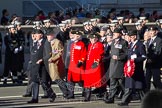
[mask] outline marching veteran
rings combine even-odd
[[[146,53],[144,44],[139,40],[137,40],[137,30],[133,30],[129,31],[128,35],[130,36],[131,42],[132,43],[130,49],[128,51],[128,58],[127,62],[124,67],[125,79],[125,92],[122,98],[122,102],[117,105],[123,106],[127,106],[129,103],[131,99],[132,92],[135,90],[139,90],[137,91],[139,94],[141,99],[142,99],[144,94],[142,90],[143,90],[144,86],[145,79],[144,74],[143,67],[143,63],[146,58]]]
[[[50,42],[52,51],[51,52],[51,56],[48,61],[49,62],[48,66],[49,64],[49,74],[53,82],[54,81],[56,82],[63,93],[63,97],[66,97],[67,95],[67,89],[65,81],[63,80],[65,77],[65,72],[63,58],[63,46],[60,40],[56,39],[55,37],[57,33],[58,29],[57,28],[51,29],[53,28],[48,28],[47,31],[46,36],[47,34],[47,40]]]
[[[82,83],[83,81],[83,73],[85,69],[85,65],[86,55],[87,54],[86,51],[86,47],[83,41],[81,40],[81,36],[83,35],[82,31],[76,30],[74,30],[70,32],[74,35],[73,42],[71,45],[70,50],[70,63],[69,65],[67,78],[68,82],[68,92],[69,90],[68,97],[66,98],[71,99],[69,98],[74,98],[74,87],[75,83]]]
[[[91,89],[92,87],[99,88],[106,84],[106,77],[104,80],[104,65],[102,61],[102,60],[104,56],[104,47],[102,43],[100,42],[99,41],[100,36],[98,32],[95,33],[91,33],[88,37],[90,40],[90,44],[88,46],[87,56],[86,65],[86,70],[84,76],[84,83],[85,93],[85,97],[84,101],[90,101],[91,93]]]
[[[106,103],[114,103],[115,94],[116,94],[118,90],[117,88],[120,87],[122,91],[124,88],[122,84],[123,74],[124,68],[124,64],[126,60],[127,56],[127,52],[128,44],[123,38],[122,40],[122,33],[120,29],[116,28],[115,27],[113,34],[113,40],[111,46],[111,57],[109,69],[110,86],[110,94],[108,98],[108,99],[105,100]]]

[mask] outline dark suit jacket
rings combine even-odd
[[[44,42],[43,53],[43,59],[42,70],[40,74],[41,78],[41,79],[43,82],[47,82],[51,81],[51,79],[49,75],[49,62],[48,61],[52,54],[51,55],[52,51],[52,50],[50,42],[46,39],[45,44]]]
[[[42,70],[42,64],[36,64],[37,61],[43,58],[43,51],[45,39],[44,41],[44,38],[41,42],[41,44],[38,48],[38,44],[37,46],[32,46],[31,53],[31,57],[30,55],[31,59],[31,63],[32,61],[31,68],[31,74],[30,72],[31,81],[35,82],[39,82],[40,75]]]
[[[2,43],[3,45],[2,40],[2,36],[0,32],[0,63],[2,63]]]
[[[100,32],[100,28],[97,26],[93,26],[92,31],[95,32]]]
[[[71,44],[74,42],[70,40],[68,40],[67,43],[65,55],[65,68],[68,69],[70,61],[70,52]]]
[[[57,35],[56,38],[62,42],[63,46],[64,46],[68,37],[68,35],[67,31],[63,32],[64,31],[60,31]]]
[[[143,43],[139,41],[137,41],[136,44],[131,47],[128,52],[128,59],[131,59],[131,56],[136,55],[136,58],[134,59],[135,63],[135,71],[132,77],[130,78],[126,78],[125,80],[125,84],[126,88],[142,88],[144,81],[145,77],[144,76],[143,66],[143,62],[146,58],[146,54],[145,47]]]
[[[109,68],[111,55],[110,56],[111,45],[107,45],[107,44],[106,42],[104,49],[104,57],[103,59],[105,71],[106,73],[108,69]]]
[[[162,60],[161,62],[162,58],[162,39],[158,37],[156,37],[153,42],[149,45],[151,39],[150,38],[146,44],[147,50],[147,55],[146,68],[161,68],[162,64]],[[149,58],[152,62],[150,63],[148,62]]]
[[[50,41],[49,43],[48,40],[46,40],[44,45],[43,54],[43,60],[46,68],[49,73],[48,61],[51,56],[51,52],[52,52]]]
[[[141,30],[138,30],[137,33],[138,34],[137,37],[139,40],[143,40],[144,38],[144,34],[146,30],[148,27],[146,25],[142,27]]]
[[[128,59],[132,59],[131,58],[132,55],[136,55],[138,57],[134,59],[135,63],[135,71],[139,72],[143,72],[143,62],[146,58],[146,53],[144,44],[140,41],[136,41],[138,42],[134,45],[132,46],[134,47],[131,47],[128,53]]]
[[[16,48],[19,48],[19,42],[17,36],[17,34],[11,34],[11,33],[7,35],[4,37],[4,43],[6,48],[5,51],[5,66],[6,70],[7,68],[12,71],[18,71],[18,69],[19,63],[17,62],[19,59],[19,54],[17,53],[15,54],[14,52]]]
[[[117,43],[118,44],[114,45],[115,44],[115,40],[113,40],[111,47],[111,57],[109,71],[109,77],[112,78],[121,78],[123,77],[124,65],[126,61],[127,55],[127,51],[128,45],[127,41],[123,40],[125,39],[120,38]],[[115,55],[119,58],[116,60],[112,59],[112,56]]]

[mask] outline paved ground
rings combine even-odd
[[[118,107],[117,104],[118,103],[121,101],[116,99],[115,104],[105,104],[102,100],[102,98],[97,98],[97,96],[96,95],[92,95],[92,98],[90,102],[82,102],[83,98],[81,95],[81,90],[79,86],[76,86],[75,95],[75,99],[72,99],[68,100],[62,97],[62,93],[60,93],[60,91],[57,85],[55,84],[52,85],[53,90],[56,92],[57,96],[57,97],[54,103],[50,103],[49,104],[48,99],[43,99],[39,98],[39,103],[35,104],[27,104],[27,100],[28,101],[32,98],[28,97],[29,98],[22,97],[22,95],[24,92],[26,88],[26,84],[20,85],[14,85],[11,83],[7,86],[2,85],[2,83],[0,83],[0,108],[44,108],[42,107],[47,108],[47,107],[50,108],[140,108],[140,103],[137,99],[137,101],[132,101],[132,103],[128,106],[130,107]],[[40,96],[43,95],[42,89],[40,86]]]

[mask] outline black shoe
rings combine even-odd
[[[82,101],[87,102],[91,101],[89,100],[91,99],[86,98]]]
[[[74,95],[69,95],[65,98],[70,99],[74,99],[75,98]]]
[[[92,92],[90,93],[95,94],[99,93],[99,88],[95,88],[97,89],[92,90]]]
[[[13,82],[13,84],[22,84],[24,82],[22,80],[14,79]]]
[[[109,95],[108,94],[106,91],[104,94],[103,101],[106,101],[107,100]]]
[[[63,94],[63,97],[66,98],[67,98],[68,95],[67,94]]]
[[[120,103],[117,105],[122,106],[128,106],[128,103]]]
[[[19,79],[18,84],[23,84],[23,82],[24,81],[20,80]]]
[[[85,91],[86,91],[84,95],[85,98],[84,99],[85,103],[86,102],[90,101],[91,95],[91,90],[86,88]]]
[[[38,103],[38,99],[33,99],[27,102],[28,103]]]
[[[97,95],[98,98],[103,98],[104,96],[103,92],[102,94],[100,93],[98,94]]]
[[[82,92],[82,97],[86,96],[85,95],[85,92]]]
[[[56,97],[56,94],[54,94],[49,100],[49,102],[54,102]]]
[[[29,94],[25,94],[21,96],[25,97],[31,97],[33,95]]]
[[[105,103],[114,103],[114,99],[107,99],[106,98]]]
[[[49,97],[45,95],[40,97],[43,99],[45,99]]]
[[[123,98],[121,97],[117,97],[119,96],[115,97],[116,99],[121,100]]]
[[[19,83],[18,79],[13,79],[13,84],[19,84]]]
[[[7,79],[4,79],[3,84],[7,84]]]

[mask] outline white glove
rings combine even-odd
[[[135,55],[134,53],[132,56],[131,54],[131,59],[136,59],[137,57],[136,53]]]
[[[15,47],[14,54],[17,54],[19,50],[20,49],[16,48]]]
[[[22,51],[23,47],[21,45],[19,48],[19,51]]]

